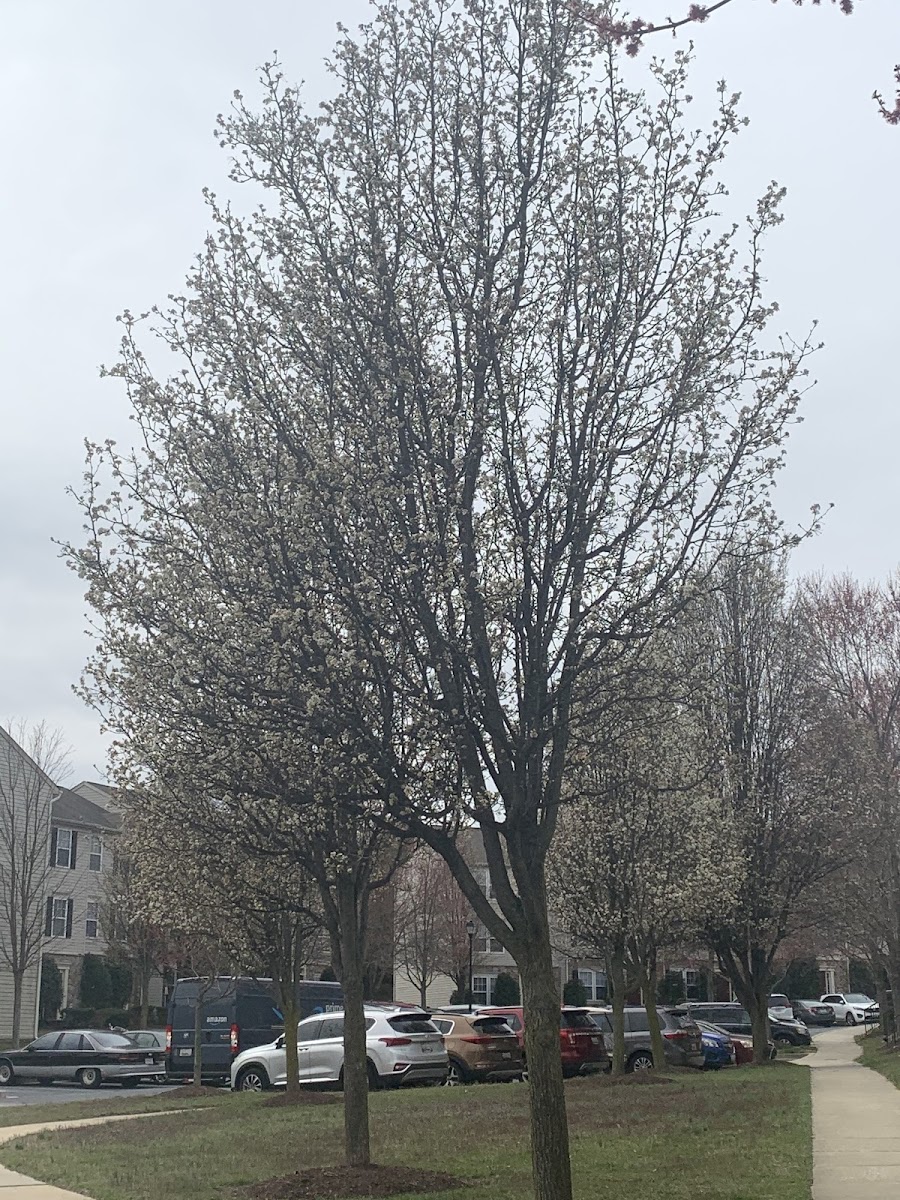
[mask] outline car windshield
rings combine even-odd
[[[850,1003],[855,1004],[870,1004],[874,1002],[867,995],[854,993],[854,994],[845,994],[845,1000]]]
[[[583,1011],[568,1011],[564,1010],[561,1014],[561,1028],[566,1029],[594,1029],[596,1027],[589,1014]]]
[[[771,995],[769,998],[769,1007],[790,1007],[790,1003],[787,996],[783,995]]]
[[[494,1036],[514,1036],[513,1030],[508,1025],[505,1018],[499,1017],[482,1017],[472,1022],[474,1028],[478,1030],[482,1034]]]
[[[428,1033],[434,1034],[440,1032],[429,1018],[424,1016],[409,1016],[403,1015],[389,1018],[388,1022],[394,1030],[401,1034]]]
[[[87,1035],[97,1046],[108,1048],[134,1048],[134,1043],[127,1037],[121,1034],[103,1031],[90,1031]]]

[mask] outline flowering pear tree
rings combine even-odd
[[[762,295],[762,241],[779,219],[780,188],[767,189],[743,233],[717,220],[718,166],[741,122],[735,98],[722,91],[717,121],[706,134],[685,128],[687,60],[654,69],[652,97],[627,90],[609,56],[597,63],[593,37],[562,0],[381,4],[357,40],[345,35],[333,55],[337,96],[313,113],[271,66],[258,114],[239,97],[220,129],[238,180],[268,190],[272,204],[244,222],[210,198],[214,231],[181,299],[155,318],[156,333],[182,364],[168,379],[129,315],[117,375],[125,381],[142,441],[134,455],[94,447],[83,497],[87,545],[69,549],[97,613],[101,649],[92,667],[92,695],[157,772],[177,741],[215,777],[219,756],[268,781],[252,787],[257,814],[322,810],[321,797],[422,840],[445,858],[478,919],[517,959],[526,1014],[535,1188],[540,1200],[569,1200],[571,1189],[545,871],[567,771],[572,707],[602,709],[607,693],[596,666],[665,624],[749,523],[780,537],[769,494],[811,346],[769,337],[775,306]],[[494,900],[460,853],[455,834],[466,822],[481,827]],[[153,748],[136,713],[167,732]],[[137,681],[149,658],[154,691],[143,697]],[[323,772],[328,786],[309,787],[302,771]],[[222,794],[239,792],[232,770],[223,773]],[[202,746],[209,727],[222,731],[214,751]],[[238,730],[247,754],[226,749]],[[277,745],[294,738],[290,759]]]
[[[721,566],[718,589],[697,605],[682,630],[693,657],[698,705],[706,730],[705,759],[713,767],[710,778],[746,869],[732,905],[712,916],[706,935],[737,995],[752,1017],[755,1061],[765,1062],[768,1050],[768,996],[775,978],[773,967],[785,939],[803,931],[814,920],[808,905],[814,890],[841,868],[854,854],[851,814],[859,797],[860,779],[828,719],[820,710],[812,682],[810,649],[796,598],[788,595],[784,564],[765,556]]]
[[[573,944],[607,960],[613,1005],[613,1072],[620,1075],[625,1068],[624,1008],[629,979],[640,987],[648,1015],[655,1067],[665,1069],[663,1039],[656,1007],[659,956],[662,950],[694,941],[715,912],[731,907],[744,869],[739,850],[734,852],[715,797],[710,795],[703,772],[697,773],[696,733],[678,704],[655,702],[643,705],[619,705],[605,738],[599,729],[581,743],[580,759],[568,775],[573,798],[561,814],[559,835],[552,852],[553,902],[561,924],[572,933]]]

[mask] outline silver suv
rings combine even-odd
[[[441,1034],[427,1012],[379,1006],[366,1009],[366,1040],[370,1088],[418,1082],[444,1083],[448,1072],[448,1057]],[[344,1050],[343,1041],[344,1013],[338,1012],[307,1017],[297,1027],[300,1084],[342,1083]],[[231,1067],[231,1089],[241,1091],[256,1091],[286,1085],[286,1058],[283,1035],[272,1044],[253,1047],[237,1055]]]
[[[667,1066],[685,1066],[700,1069],[704,1066],[701,1031],[685,1008],[657,1008],[662,1033]],[[653,1068],[652,1046],[646,1009],[638,1006],[627,1006],[625,1010],[625,1070],[629,1072]],[[611,1052],[613,1046],[612,1008],[588,1008],[592,1019],[605,1034],[607,1045]]]

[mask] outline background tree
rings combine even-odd
[[[21,1043],[23,994],[27,972],[39,962],[43,940],[49,870],[51,802],[59,792],[58,784],[68,775],[69,748],[64,744],[61,732],[42,723],[29,727],[25,722],[0,731],[0,962],[9,970],[13,985],[12,1042],[16,1048]]]
[[[42,955],[40,995],[40,1014],[41,1022],[45,1025],[57,1019],[62,1002],[63,994],[63,986],[62,975],[55,961],[48,955]]]
[[[446,916],[446,866],[442,859],[428,848],[419,848],[398,872],[394,893],[395,939],[395,961],[403,970],[418,993],[421,1006],[426,1008],[428,988],[443,971],[448,958]]]
[[[251,712],[262,751],[286,729],[323,763],[333,752],[367,765],[370,777],[323,793],[377,816],[444,855],[478,919],[515,957],[523,984],[536,1192],[546,1200],[568,1200],[571,1190],[545,874],[566,769],[573,705],[603,704],[597,656],[648,636],[681,608],[684,579],[700,580],[748,520],[775,527],[767,498],[782,439],[794,415],[807,344],[762,342],[774,308],[761,299],[761,239],[779,219],[777,187],[762,197],[744,248],[735,230],[714,234],[719,162],[741,119],[727,94],[709,135],[685,132],[686,62],[655,72],[653,98],[627,92],[608,59],[595,65],[592,37],[562,0],[493,0],[439,11],[422,0],[406,11],[385,3],[355,42],[345,37],[334,55],[339,95],[313,118],[272,67],[260,116],[239,102],[221,137],[237,157],[234,176],[275,190],[275,204],[246,225],[212,206],[217,232],[158,333],[186,362],[184,373],[160,384],[129,316],[118,374],[128,386],[144,449],[128,460],[109,447],[96,449],[87,479],[88,546],[71,550],[103,625],[94,678],[98,703],[116,705],[155,637],[163,639],[150,710],[165,725],[166,686],[219,728]],[[489,901],[455,841],[459,827],[481,827],[494,895]],[[307,790],[270,788],[270,807]]]
[[[850,819],[861,785],[838,729],[818,707],[812,682],[810,651],[797,601],[787,595],[784,564],[764,557],[722,566],[719,589],[693,610],[698,618],[690,631],[707,739],[705,759],[716,767],[713,781],[737,851],[747,867],[732,908],[709,922],[707,935],[737,995],[752,1017],[755,1061],[766,1061],[768,1037],[768,995],[774,982],[776,958],[785,939],[802,934],[812,920],[809,904],[813,892],[852,856]]]

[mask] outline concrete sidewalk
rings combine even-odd
[[[803,1063],[812,1070],[813,1154],[814,1164],[813,1200],[897,1200],[900,1195],[900,1090],[882,1076],[854,1061],[860,1051],[855,1039],[860,1032],[859,1026],[833,1031],[817,1042],[818,1052]]]
[[[71,1192],[30,1178],[8,1169],[0,1164],[0,1200],[85,1200],[84,1194]],[[0,1153],[2,1153],[2,1145],[15,1139],[45,1131],[60,1130],[103,1124],[113,1121],[134,1120],[143,1117],[166,1115],[185,1110],[166,1110],[166,1113],[145,1113],[123,1114],[66,1121],[47,1122],[5,1127],[0,1127]]]

